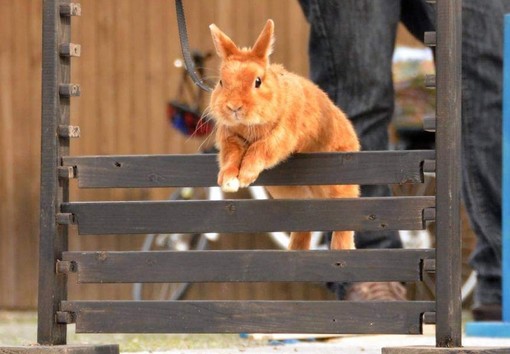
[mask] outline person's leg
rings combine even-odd
[[[485,309],[488,313],[484,314],[484,305],[501,305],[501,138],[502,116],[502,64],[503,18],[504,13],[510,11],[510,0],[488,0],[482,4],[476,0],[463,0],[462,77],[462,193],[472,226],[477,236],[477,246],[471,258],[471,265],[477,272],[478,276],[475,294],[475,308],[482,310],[474,313],[475,317],[496,319],[493,306]],[[422,17],[405,16],[404,5],[402,19],[410,31],[417,37],[425,30],[433,30],[422,28],[432,26],[434,21],[428,21]],[[413,6],[416,11],[421,5],[417,2],[404,2],[408,8]],[[429,18],[433,18],[431,8],[424,7]],[[502,315],[500,310],[496,317]]]
[[[304,12],[311,26],[309,46],[310,76],[348,116],[354,124],[362,145],[362,150],[388,150],[388,125],[392,117],[394,106],[394,95],[392,79],[391,63],[400,11],[400,0],[347,0],[339,1],[299,0]],[[402,248],[398,232],[360,232],[356,233],[356,248]],[[362,196],[387,196],[391,193],[387,186],[362,186],[361,190]]]
[[[401,21],[412,35],[418,40],[423,42],[424,38],[424,33],[428,31],[435,31],[435,6],[426,2],[425,0],[402,0]]]
[[[502,65],[503,19],[505,11],[510,11],[510,0],[485,0],[482,7],[478,0],[463,0],[463,71],[462,129],[463,167],[462,173],[463,181],[462,188],[463,196],[472,226],[477,236],[477,245],[471,259],[471,264],[478,274],[475,296],[475,309],[481,305],[501,305],[501,251],[502,247],[501,232],[501,157],[502,111]]]
[[[389,146],[388,137],[388,126],[392,118],[394,106],[394,94],[392,78],[392,57],[396,35],[396,31],[400,16],[400,0],[345,0],[339,1],[299,0],[310,25],[309,57],[310,61],[310,76],[348,116],[353,123],[360,139],[363,150],[387,150]],[[355,238],[356,248],[401,248],[402,244],[397,230],[383,232],[357,232]],[[388,186],[361,186],[361,196],[389,196],[391,192]],[[340,299],[344,297],[346,288],[344,284],[330,284]]]
[[[478,284],[475,298],[478,304],[501,303],[501,140],[502,22],[504,12],[510,10],[509,0],[489,0],[482,7],[477,0],[464,0],[463,19],[463,195],[473,227],[478,237],[478,244],[471,261],[472,266],[478,273]],[[389,74],[391,70],[390,54],[393,49],[394,36],[399,7],[399,1],[341,1],[341,7],[338,3],[307,0],[299,0],[311,25],[310,49],[311,76],[352,119],[360,136],[364,149],[387,149],[386,129],[393,110],[393,91]],[[432,30],[432,10],[423,0],[403,1],[401,18],[411,32],[421,40],[424,30]],[[357,245],[360,249],[366,246],[380,247],[387,241],[386,247],[398,246],[399,242],[390,236],[364,237],[367,233],[359,233]],[[362,191],[363,195],[387,195],[388,191],[377,187],[371,190],[364,187]]]
[[[501,137],[502,115],[502,64],[503,14],[510,11],[510,0],[493,0],[485,1],[482,6],[478,0],[464,0],[463,3],[462,106],[462,193],[472,226],[477,236],[477,246],[471,258],[471,265],[477,272],[478,276],[475,294],[475,319],[498,319],[501,315],[501,310],[497,311],[493,305],[500,306],[501,302]],[[417,2],[403,2],[403,11],[402,20],[413,34],[418,38],[424,30],[433,30],[422,27],[433,27],[433,21],[428,21],[425,17],[405,16],[404,5],[415,10],[422,6]],[[425,5],[424,9],[429,18],[433,18],[431,8]]]

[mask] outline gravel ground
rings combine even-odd
[[[195,334],[179,335],[137,335],[115,334],[74,334],[74,326],[69,326],[68,337],[68,344],[119,344],[121,352],[133,354],[264,354],[272,353],[277,354],[370,354],[381,354],[381,347],[426,345],[433,346],[435,342],[433,331],[433,326],[427,326],[424,335],[418,336],[390,336],[386,335],[358,336],[343,336],[329,340],[303,341],[271,342],[266,338],[258,339],[241,338],[238,334],[209,334],[199,335]],[[0,312],[0,347],[5,346],[26,346],[36,343],[36,314],[32,312]],[[510,339],[464,338],[463,342],[464,346],[497,346],[510,348]]]
[[[119,344],[122,352],[154,352],[168,350],[169,348],[181,350],[192,349],[236,348],[243,349],[249,347],[254,347],[267,344],[267,340],[255,340],[242,338],[237,334],[148,334],[144,335],[122,334],[76,334],[74,331],[74,325],[68,326],[68,344]],[[35,312],[12,312],[0,311],[0,346],[19,346],[32,345],[37,342],[37,318]]]

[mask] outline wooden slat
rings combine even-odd
[[[311,231],[316,230],[414,230],[423,228],[422,210],[434,206],[435,197],[389,197],[384,198],[333,199],[319,200],[234,200],[212,201],[168,201],[100,202],[75,202],[62,204],[62,211],[74,214],[80,234],[117,234],[181,232],[189,233],[222,232]]]
[[[434,302],[359,302],[337,301],[301,301],[297,302],[277,301],[171,301],[167,302],[151,301],[112,301],[106,302],[84,301],[62,302],[62,310],[74,312],[76,316],[76,333],[238,333],[242,332],[257,333],[300,333],[385,334],[421,334],[420,318],[422,313],[434,311]]]
[[[308,185],[331,184],[381,184],[414,183],[422,182],[421,164],[425,160],[434,160],[434,151],[430,150],[417,151],[368,152],[354,153],[322,153],[297,155],[273,169],[264,172],[254,184],[259,185]],[[216,154],[201,154],[197,155],[153,155],[64,157],[64,165],[76,166],[79,183],[79,187],[86,188],[141,187],[155,187],[212,186],[216,185],[218,171]]]
[[[180,252],[176,251],[158,252],[66,252],[63,256],[63,260],[77,263],[78,281],[82,283],[171,282],[260,282],[269,281],[282,282],[297,281],[308,282],[349,281],[353,282],[366,281],[421,281],[421,266],[423,259],[434,259],[434,250],[398,250],[394,249],[382,250],[366,250],[334,251],[225,251],[194,251]]]

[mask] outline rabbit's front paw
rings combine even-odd
[[[217,182],[224,192],[236,192],[239,188],[239,182],[237,177],[240,169],[231,167],[230,168],[226,168],[221,168],[219,172]]]
[[[255,170],[241,169],[240,173],[239,174],[239,184],[241,188],[245,188],[252,184],[258,177],[259,176],[259,172]]]
[[[223,192],[229,192],[233,193],[238,191],[240,186],[240,182],[238,178],[236,177],[231,178],[223,179],[223,183],[221,184],[221,188]]]

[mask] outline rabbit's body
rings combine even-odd
[[[217,125],[216,142],[219,152],[220,169],[218,183],[224,191],[237,191],[239,187],[246,187],[253,183],[262,171],[273,167],[295,153],[312,152],[359,151],[360,147],[354,128],[343,112],[333,104],[324,92],[309,80],[287,71],[281,65],[269,64],[269,56],[272,50],[273,34],[273,22],[269,20],[252,49],[238,49],[232,41],[212,24],[211,29],[218,54],[223,59],[220,70],[221,79],[212,94],[210,108]],[[274,198],[326,198],[359,197],[359,189],[358,185],[333,185],[329,186],[275,186],[266,188]],[[333,233],[332,249],[353,249],[354,244],[352,231],[337,231]],[[310,232],[292,232],[290,249],[309,249]]]

